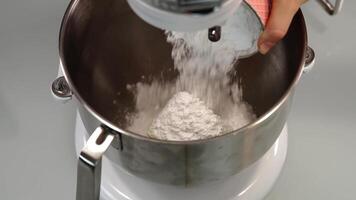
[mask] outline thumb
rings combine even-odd
[[[266,27],[264,31],[259,38],[258,45],[260,53],[265,54],[280,40],[284,37],[288,30],[290,24],[295,14],[298,10],[303,0],[272,0],[272,7],[271,14],[268,20]]]

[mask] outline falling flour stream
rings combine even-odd
[[[153,138],[164,140],[184,141],[204,139],[217,136],[238,129],[254,120],[256,118],[252,110],[251,106],[242,100],[242,93],[241,89],[236,81],[232,82],[229,73],[237,73],[233,67],[238,58],[239,52],[237,43],[239,35],[235,25],[228,22],[223,28],[221,40],[217,43],[213,43],[208,40],[206,31],[202,31],[191,33],[186,33],[166,32],[167,37],[167,41],[173,45],[172,53],[172,57],[174,61],[174,67],[179,73],[178,78],[169,83],[154,80],[149,83],[138,83],[134,85],[128,85],[127,89],[135,95],[136,112],[127,116],[130,123],[128,130]]]

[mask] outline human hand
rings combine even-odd
[[[291,22],[295,14],[298,10],[301,5],[308,0],[272,0],[272,8],[270,16],[267,22],[266,27],[264,31],[259,38],[258,45],[260,53],[265,54],[280,40],[285,36],[287,32]]]

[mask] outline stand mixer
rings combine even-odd
[[[234,176],[230,178],[201,186],[191,187],[185,187],[160,184],[144,180],[129,173],[118,165],[114,163],[119,160],[112,161],[114,151],[109,149],[106,156],[103,157],[103,169],[100,198],[102,200],[261,200],[271,189],[278,177],[281,171],[286,158],[287,153],[288,135],[287,126],[285,126],[279,138],[266,154],[255,163]],[[90,135],[86,131],[79,113],[76,118],[75,137],[75,148],[78,157]]]
[[[127,200],[177,200],[183,199],[196,200],[208,200],[225,199],[240,200],[244,199],[255,200],[262,199],[272,187],[282,168],[285,159],[287,147],[287,130],[286,121],[295,87],[302,74],[312,67],[314,56],[312,49],[307,46],[305,23],[301,10],[297,13],[287,36],[267,56],[255,55],[239,61],[239,74],[244,90],[243,98],[253,106],[258,118],[255,122],[231,133],[211,139],[198,141],[176,142],[161,141],[145,137],[126,130],[123,125],[125,121],[119,112],[125,112],[130,109],[132,98],[125,93],[127,83],[137,83],[143,75],[162,75],[172,64],[170,53],[171,48],[166,42],[161,30],[156,29],[151,26],[177,31],[193,31],[207,29],[207,36],[219,34],[219,26],[238,9],[251,9],[255,5],[248,5],[239,0],[210,0],[206,1],[190,0],[128,0],[128,4],[136,14],[151,25],[146,24],[136,17],[124,2],[115,0],[100,1],[82,0],[72,0],[63,19],[60,36],[60,70],[58,77],[52,84],[52,92],[56,98],[62,101],[73,99],[78,105],[77,121],[75,135],[76,150],[78,157],[77,200],[112,199]],[[268,16],[268,11],[259,12],[258,18],[262,28]],[[263,8],[269,7],[269,1],[263,1]],[[166,76],[174,78],[171,73]]]

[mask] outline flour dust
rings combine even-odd
[[[134,85],[129,85],[128,90],[135,94],[136,113],[127,116],[130,123],[128,130],[157,139],[181,141],[203,139],[217,136],[238,129],[254,120],[256,117],[253,112],[251,106],[242,100],[242,91],[237,82],[231,80],[231,73],[236,73],[234,66],[239,56],[238,41],[239,34],[227,23],[223,28],[222,36],[220,41],[215,43],[210,42],[207,37],[207,30],[190,33],[166,32],[167,37],[167,41],[173,45],[172,53],[172,57],[174,61],[174,67],[179,73],[178,78],[169,83],[154,80],[150,83],[138,83]]]

